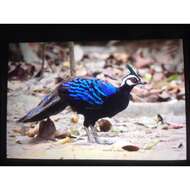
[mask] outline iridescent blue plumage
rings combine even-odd
[[[102,105],[107,97],[108,97],[114,94],[118,91],[118,88],[117,88],[110,84],[104,81],[98,79],[92,78],[87,78],[89,79],[83,78],[75,78],[74,80],[67,82],[63,84],[62,83],[63,87],[67,88],[69,94],[67,94],[75,100],[79,101],[83,101],[89,104],[94,105]]]

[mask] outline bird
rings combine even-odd
[[[23,117],[18,120],[18,122],[32,122],[41,121],[48,118],[53,115],[57,114],[62,111],[68,106],[70,106],[72,110],[84,116],[84,120],[83,124],[88,138],[88,143],[109,144],[113,143],[109,141],[103,140],[98,136],[95,126],[96,121],[102,118],[107,117],[112,117],[127,108],[128,105],[131,98],[131,90],[137,85],[141,84],[145,84],[140,76],[132,65],[128,64],[127,65],[129,72],[123,79],[121,85],[117,87],[106,81],[92,77],[74,77],[71,79],[60,83],[56,89],[51,93],[45,96],[38,105],[31,110]]]

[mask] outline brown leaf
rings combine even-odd
[[[102,119],[97,122],[98,124],[98,126],[101,132],[106,132],[110,130],[112,126],[111,122],[109,120],[105,119]]]
[[[32,76],[33,76],[34,72],[35,72],[35,68],[34,65],[25,63],[23,62],[24,63],[20,62],[22,63],[18,62],[20,63],[10,63],[9,65],[8,78],[11,79],[22,80],[27,79]]]
[[[122,149],[129,151],[138,151],[139,149],[139,147],[134,145],[125,145],[127,146],[123,146]]]
[[[45,139],[50,139],[54,136],[56,129],[54,124],[53,121],[48,118],[46,121],[41,121],[39,125],[39,132],[38,137]]]

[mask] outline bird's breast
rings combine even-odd
[[[103,107],[105,113],[105,117],[111,117],[122,111],[127,108],[127,107],[129,103],[129,96],[124,94],[119,94],[119,95],[114,97],[106,102],[106,103]]]

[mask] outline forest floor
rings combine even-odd
[[[7,135],[7,158],[44,159],[111,159],[134,160],[186,160],[186,137],[185,114],[185,102],[182,100],[179,101],[175,100],[169,102],[155,103],[130,103],[128,108],[114,117],[110,119],[112,126],[110,131],[106,132],[99,132],[99,135],[113,140],[115,142],[111,145],[88,144],[86,135],[83,129],[82,129],[83,117],[79,115],[79,120],[73,123],[73,112],[66,110],[56,115],[51,117],[58,131],[69,131],[76,136],[82,135],[80,139],[65,137],[67,138],[56,139],[55,141],[35,138],[20,134],[15,129],[32,125],[16,123],[16,120],[25,114],[29,110],[38,104],[42,96],[32,94],[28,91],[24,82],[13,81],[9,83],[9,88],[14,88],[14,91],[8,92]],[[159,122],[157,114],[160,114],[163,118],[165,122]],[[132,151],[123,149],[122,147],[132,145]]]

